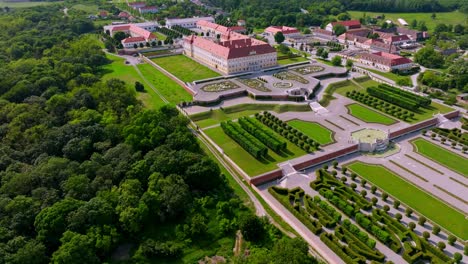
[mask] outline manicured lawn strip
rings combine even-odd
[[[153,84],[153,85],[169,102],[177,104],[181,102],[186,101],[184,102],[192,101],[192,95],[187,92],[187,91],[174,81],[152,66],[148,64],[140,64],[136,67],[138,67],[147,80]],[[151,89],[148,86],[147,90]]]
[[[322,145],[324,145],[329,144],[334,142],[333,136],[333,132],[317,123],[313,122],[309,122],[295,119],[297,120],[292,120],[286,123],[289,125],[294,128],[295,128],[311,138],[316,141]]]
[[[125,59],[113,55],[107,54],[107,58],[113,62],[106,65],[102,68],[103,75],[102,80],[106,81],[112,78],[116,78],[122,80],[127,84],[128,88],[134,90],[134,83],[137,81],[145,85],[145,92],[137,92],[137,98],[142,101],[146,108],[157,108],[165,104],[162,100],[149,86],[140,76],[133,66],[124,64]],[[150,67],[150,65],[146,65]]]
[[[466,23],[467,16],[461,12],[457,11],[449,12],[436,12],[436,18],[434,19],[430,18],[432,13],[386,13],[378,12],[356,11],[347,11],[353,19],[358,19],[362,17],[364,13],[368,16],[373,17],[378,16],[385,15],[385,20],[389,19],[398,25],[398,18],[402,18],[409,23],[414,19],[418,21],[425,21],[427,28],[428,26],[429,31],[433,31],[436,25],[441,23],[454,25]]]
[[[203,131],[221,148],[222,148],[225,154],[231,159],[250,176],[255,176],[278,168],[277,163],[292,159],[306,154],[307,153],[288,141],[284,140],[287,142],[287,148],[291,154],[282,156],[270,150],[267,158],[262,160],[257,160],[241,147],[227,135],[223,132],[222,128],[218,126],[219,127],[210,128]]]
[[[221,75],[205,66],[198,63],[193,60],[182,55],[174,55],[176,56],[171,56],[151,59],[156,63],[163,68],[177,77],[181,80],[185,82],[191,82],[197,80],[205,79],[219,76]]]
[[[345,106],[348,108],[349,114],[365,122],[370,123],[377,123],[381,124],[388,125],[394,124],[397,121],[393,119],[377,112],[361,105],[359,104],[352,104]]]
[[[409,76],[401,76],[391,72],[383,72],[375,69],[362,67],[363,68],[371,72],[384,77],[391,80],[395,81],[395,82],[399,80],[397,79],[404,78],[409,78]]]
[[[278,64],[283,65],[291,64],[305,61],[308,61],[308,59],[303,57],[296,57],[294,58],[290,58],[286,59],[278,60]]]
[[[153,34],[155,34],[158,40],[163,41],[168,38],[167,37],[167,36],[159,32],[153,32]]]
[[[412,140],[411,143],[415,148],[414,151],[448,168],[468,178],[468,159],[446,149],[436,145],[431,142],[421,138],[417,138],[419,139]]]
[[[42,2],[12,2],[0,1],[0,8],[6,7],[13,8],[28,8],[38,6],[42,6],[56,4],[60,4],[64,3],[62,1],[52,2],[40,1]]]
[[[223,110],[219,109],[191,115],[191,119],[200,127],[203,128],[218,124],[223,121],[231,120],[236,119],[243,116],[249,116],[261,111],[268,111],[270,110],[279,113],[291,111],[303,112],[304,111],[310,111],[310,107],[306,104],[297,105],[287,104],[281,104],[277,105],[269,104],[241,104],[236,106],[228,107],[224,108]]]
[[[351,170],[375,185],[392,196],[411,207],[431,220],[464,240],[468,239],[468,223],[463,214],[445,204],[425,191],[423,191],[412,184],[404,180],[399,176],[383,166],[367,164],[360,162],[356,162],[346,166]]]

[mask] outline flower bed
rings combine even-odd
[[[283,71],[273,74],[273,76],[279,79],[284,80],[291,80],[299,82],[304,84],[308,84],[309,82],[309,81],[300,76],[299,76],[288,71]]]
[[[206,85],[200,89],[206,92],[220,92],[228,90],[240,88],[238,85],[230,81],[222,81],[224,82],[220,82]]]
[[[275,88],[279,88],[284,89],[290,88],[294,85],[292,83],[288,82],[275,82],[277,83],[273,83],[273,85]]]
[[[312,66],[307,66],[294,69],[294,71],[295,71],[303,75],[305,75],[317,72],[324,71],[324,67],[320,66],[315,66],[316,65]]]
[[[253,89],[254,89],[265,92],[270,92],[271,90],[266,87],[265,87],[264,83],[258,80],[254,79],[238,79],[238,81]]]

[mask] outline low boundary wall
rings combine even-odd
[[[315,166],[328,161],[333,160],[340,157],[354,153],[360,150],[358,144],[356,144],[349,147],[345,147],[345,148],[316,157],[311,157],[311,159],[292,165],[295,170],[302,170],[310,167]],[[273,171],[260,175],[250,179],[249,183],[257,186],[265,183],[271,181],[278,179],[282,177],[282,169],[278,169]]]

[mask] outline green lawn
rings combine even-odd
[[[366,107],[356,103],[345,106],[348,108],[349,114],[365,122],[370,123],[377,123],[387,125],[395,124],[396,120]]]
[[[454,25],[459,24],[466,25],[467,21],[467,16],[461,12],[456,11],[450,12],[442,12],[436,13],[436,18],[434,19],[431,18],[432,12],[428,13],[387,13],[375,12],[353,11],[348,11],[348,12],[354,20],[363,17],[364,12],[368,16],[375,17],[384,14],[385,16],[385,20],[389,19],[398,24],[398,18],[404,19],[407,23],[411,23],[414,18],[418,21],[425,21],[427,28],[428,26],[429,31],[433,31],[436,25],[441,23]]]
[[[411,80],[409,76],[403,76],[390,72],[386,72],[380,71],[375,69],[362,67],[363,68],[369,71],[384,77],[388,79],[392,80],[396,82],[400,79],[407,79],[411,84]]]
[[[113,62],[106,65],[102,68],[102,73],[103,75],[102,80],[106,81],[112,78],[120,79],[127,83],[128,89],[134,89],[134,84],[137,80],[145,86],[145,92],[138,92],[137,98],[142,101],[146,108],[156,108],[165,104],[162,100],[149,86],[139,75],[133,66],[125,64],[125,59],[118,57],[113,55],[107,54],[107,58]]]
[[[298,105],[280,104],[276,105],[272,104],[242,104],[231,107],[227,107],[222,110],[219,109],[215,110],[192,115],[191,118],[199,127],[203,128],[218,124],[223,121],[236,119],[243,116],[249,116],[261,111],[266,111],[270,110],[279,113],[290,111],[297,111],[301,112],[306,111],[310,111],[310,107],[305,104]]]
[[[383,166],[366,164],[361,162],[356,162],[346,166],[351,170],[399,200],[411,207],[431,220],[464,240],[468,239],[468,222],[465,218],[464,214],[452,208],[426,192],[404,180],[398,175],[389,170]]]
[[[286,123],[292,127],[295,128],[311,138],[316,141],[322,145],[324,145],[329,144],[334,142],[333,136],[333,132],[319,124],[314,122],[310,122],[299,120],[295,119],[297,120],[292,120]]]
[[[432,118],[434,114],[440,113],[444,114],[453,111],[453,109],[447,106],[434,102],[427,108],[420,108],[418,112],[416,112],[413,119],[407,122],[411,124],[416,123]],[[335,91],[332,91],[344,96],[346,96],[346,92],[354,90],[361,92],[366,94],[367,92],[365,88],[378,85],[378,83],[372,80],[369,80],[359,83],[360,87],[353,82],[349,81],[348,85],[336,88]],[[381,112],[376,110],[374,111]]]
[[[257,160],[234,141],[230,137],[225,134],[220,126],[215,127],[204,130],[204,131],[218,146],[222,148],[225,154],[231,159],[250,176],[255,176],[278,168],[277,164],[306,154],[307,153],[285,139],[287,146],[288,153],[280,155],[268,149],[268,156],[262,160]]]
[[[286,59],[278,60],[278,64],[281,65],[285,65],[295,63],[306,61],[308,61],[308,59],[301,56],[301,57],[290,58]]]
[[[97,5],[91,4],[77,4],[75,5],[74,5],[70,8],[73,9],[79,10],[81,11],[92,14],[96,14],[99,10]]]
[[[181,80],[185,82],[190,82],[198,80],[220,76],[220,74],[206,67],[183,55],[178,55],[174,56],[171,56],[151,59],[156,63],[177,77]]]
[[[139,64],[138,67],[147,80],[153,84],[153,85],[169,102],[177,104],[181,102],[186,101],[184,102],[192,101],[192,95],[189,93],[182,87],[174,81],[156,69],[152,66],[148,64]]]
[[[421,138],[417,138],[419,139],[412,140],[411,143],[414,147],[414,151],[454,171],[466,177],[468,176],[468,159],[451,151],[445,149],[431,142]]]
[[[153,32],[153,34],[155,34],[158,40],[163,41],[167,38],[167,36],[161,33],[157,32]]]

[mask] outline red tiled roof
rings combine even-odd
[[[112,28],[111,32],[122,31],[130,31],[133,35],[137,35],[138,37],[142,37],[148,41],[151,40],[156,39],[155,35],[149,31],[134,25],[135,24],[130,24],[128,25],[116,26]]]
[[[155,6],[147,6],[139,8],[141,10],[157,10],[157,7]]]
[[[127,4],[130,6],[145,5],[146,5],[146,2],[131,2]]]
[[[126,31],[130,30],[130,25],[125,25],[123,26],[117,26],[113,27],[111,31],[113,32],[116,31]]]
[[[125,12],[120,12],[118,16],[119,17],[123,17],[127,18],[131,15],[129,13]]]
[[[253,55],[272,53],[276,52],[276,50],[268,44],[262,41],[256,40],[240,34],[236,33],[229,33],[233,37],[229,40],[223,41],[216,43],[208,39],[198,36],[194,36],[186,37],[185,41],[199,48],[207,51],[215,55],[226,59],[230,59],[246,57]]]
[[[343,21],[333,22],[331,23],[332,25],[333,26],[337,24],[341,24],[341,25],[350,27],[357,26],[361,26],[361,24],[359,20],[351,20],[347,21]]]
[[[130,38],[126,38],[122,40],[123,43],[127,43],[140,42],[146,41],[144,37],[128,37]]]
[[[377,52],[375,53],[367,54],[365,53],[360,55],[362,60],[363,59],[368,60],[374,62],[375,62],[388,66],[394,66],[411,63],[413,62],[410,59],[397,55],[384,52]]]
[[[271,26],[267,28],[266,27],[265,31],[270,33],[275,34],[278,32],[282,32],[284,35],[289,34],[299,33],[299,32],[296,28],[284,26]]]

